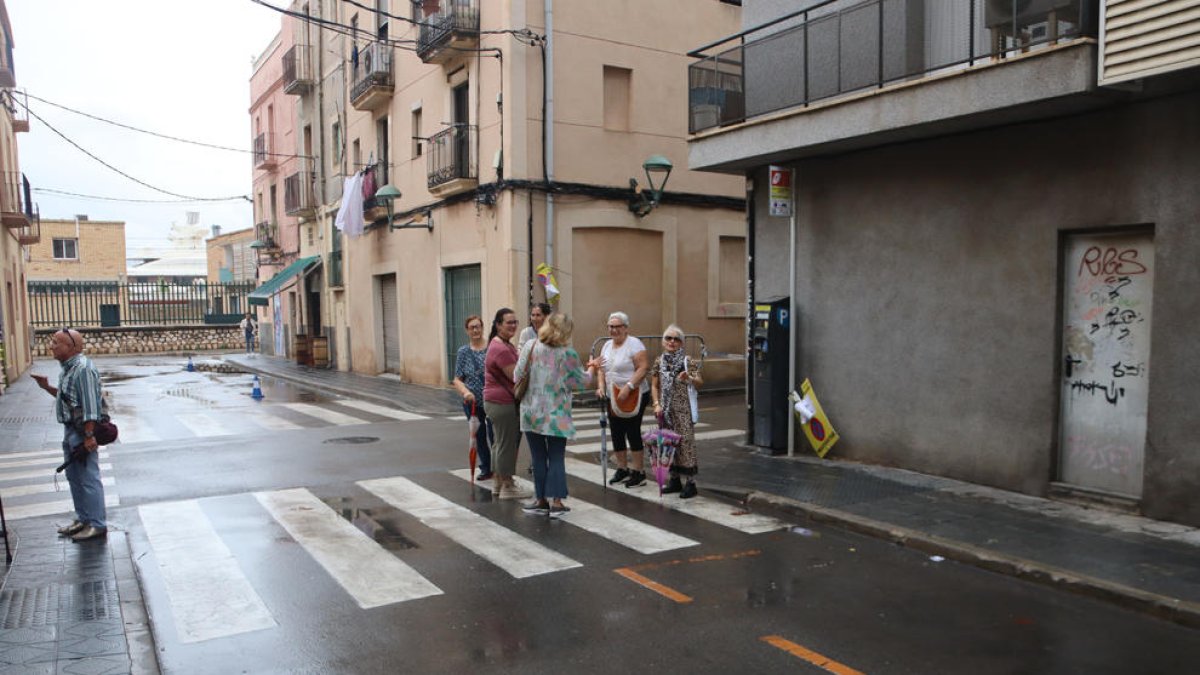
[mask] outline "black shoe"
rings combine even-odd
[[[624,481],[630,477],[630,471],[626,468],[618,468],[608,482],[610,485]]]
[[[631,472],[629,479],[625,483],[625,488],[633,488],[644,484],[646,480],[646,474],[642,471],[637,471],[635,470]]]
[[[698,490],[694,481],[689,481],[684,485],[679,498],[688,499],[697,496]]]
[[[535,515],[548,515],[551,511],[549,504],[545,501],[534,501],[523,506],[522,509],[526,514]]]
[[[493,478],[494,474],[490,471],[482,471],[476,476],[476,480],[479,481],[489,480]]]
[[[662,494],[668,494],[681,492],[683,486],[680,478],[676,475],[672,475],[669,480],[668,484],[662,489]]]
[[[548,513],[550,518],[558,518],[568,513],[571,509],[565,505],[563,506],[550,506]]]

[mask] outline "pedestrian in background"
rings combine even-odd
[[[684,345],[684,331],[678,326],[672,323],[664,331],[662,337],[664,351],[655,361],[651,370],[651,389],[655,416],[662,415],[664,426],[679,434],[680,438],[670,469],[670,480],[663,493],[680,493],[680,498],[687,499],[695,496],[699,493],[694,480],[698,470],[694,429],[696,411],[694,404],[695,391],[703,384],[699,371],[699,366],[686,356]]]
[[[520,437],[519,415],[514,393],[513,373],[518,360],[518,349],[510,342],[518,331],[519,321],[515,313],[510,308],[502,308],[495,313],[489,336],[485,364],[483,396],[486,415],[492,422],[494,435],[493,456],[493,493],[503,499],[523,499],[529,494],[517,488],[513,479],[516,468]]]
[[[254,353],[255,341],[255,336],[258,329],[258,325],[251,312],[247,312],[240,324],[242,330],[244,335],[245,346],[247,355],[251,355]]]
[[[597,396],[608,400],[610,429],[612,433],[613,449],[618,468],[608,483],[615,484],[624,481],[627,488],[636,487],[645,483],[643,442],[640,431],[644,412],[650,399],[647,375],[650,365],[645,345],[637,338],[629,335],[629,316],[622,311],[610,313],[607,324],[610,339],[604,343],[601,352],[603,367],[599,372]],[[627,461],[626,450],[631,451],[632,459]]]
[[[481,316],[473,315],[466,319],[464,325],[469,339],[468,343],[459,347],[456,356],[453,386],[463,398],[463,410],[469,421],[473,414],[479,422],[479,427],[476,433],[476,448],[479,461],[479,473],[475,480],[487,480],[493,477],[489,437],[492,431],[491,424],[484,409],[484,400],[483,396],[486,356],[488,344],[483,335],[483,322]]]
[[[64,434],[62,445],[67,477],[77,518],[70,524],[58,529],[58,533],[79,542],[106,536],[107,530],[104,489],[101,483],[97,441],[94,436],[95,425],[106,418],[99,374],[90,359],[83,355],[84,337],[77,331],[65,328],[52,334],[51,350],[53,357],[62,364],[57,387],[49,385],[47,376],[32,375],[38,386],[54,397],[57,422],[63,424]],[[73,453],[82,447],[84,456],[72,459]]]
[[[522,348],[529,342],[538,338],[539,331],[543,325],[546,318],[551,315],[552,309],[548,303],[536,303],[531,307],[529,320],[530,324],[523,329],[519,335],[517,340],[518,348]]]
[[[522,350],[515,371],[519,381],[525,374],[529,379],[525,396],[520,403],[520,425],[527,438],[532,460],[536,499],[523,507],[527,513],[557,517],[571,510],[561,502],[568,496],[565,466],[565,448],[567,441],[575,436],[572,414],[573,390],[583,386],[590,378],[591,369],[599,364],[590,360],[586,373],[575,349],[569,345],[574,323],[565,314],[553,313],[546,318],[536,341],[527,349]]]

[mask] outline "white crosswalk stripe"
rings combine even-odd
[[[259,413],[248,418],[252,423],[265,429],[273,431],[285,431],[304,428],[303,426],[278,416],[270,408],[270,406],[264,406]]]
[[[572,510],[560,519],[565,522],[644,554],[650,554],[698,545],[698,542],[573,497],[566,502]],[[453,470],[452,474],[464,480],[470,481],[470,470]],[[534,488],[533,483],[520,478],[515,478],[520,487],[532,492]],[[490,489],[489,485],[480,487]]]
[[[39,459],[26,459],[10,461],[0,461],[0,480],[4,480],[3,476],[3,472],[8,469],[20,467],[37,466],[48,466],[55,467],[59,465],[63,462],[63,455],[61,450],[55,450],[51,451],[43,451],[43,457]],[[99,457],[103,460],[109,459],[109,454],[105,451],[100,451]],[[8,455],[1,455],[7,459]]]
[[[212,437],[236,434],[236,430],[220,423],[212,417],[203,413],[180,413],[175,415],[176,419],[192,433],[199,437]]]
[[[149,422],[134,415],[122,416],[118,422],[120,443],[134,443],[159,441],[163,438],[154,428],[150,426]]]
[[[33,471],[13,471],[0,473],[0,482],[23,480],[51,477],[53,476],[53,466],[52,468]],[[108,463],[100,463],[99,467],[101,471],[110,471],[113,467]]]
[[[523,578],[580,567],[580,563],[519,535],[402,477],[361,481],[357,484],[394,507],[409,514],[517,578]]]
[[[576,439],[581,439],[600,438],[602,430],[598,425],[596,428],[587,428],[583,425],[576,424],[577,430]],[[695,425],[697,429],[707,428],[712,425],[702,422]],[[648,431],[651,427],[648,426],[644,428]],[[608,432],[611,438],[611,430]]]
[[[700,496],[685,500],[675,495],[660,496],[656,485],[649,482],[642,487],[633,489],[619,488],[620,493],[644,500],[651,501],[698,518],[750,534],[757,534],[787,528],[790,524],[771,517],[741,510],[719,501]],[[568,475],[600,485],[604,485],[599,466],[571,458],[566,458],[566,468]]]
[[[5,511],[6,519],[10,521],[43,516],[73,513],[74,509],[73,500],[69,499],[6,506]],[[120,506],[119,496],[106,491],[105,498],[106,507]]]
[[[244,574],[236,560],[196,501],[184,501],[140,506],[139,512],[163,579],[180,640],[190,643],[275,627],[275,620]]]
[[[301,544],[344,590],[364,609],[441,594],[441,590],[399,559],[385,550],[304,488],[279,491],[255,493],[255,497],[297,542]]]
[[[338,426],[370,424],[368,421],[312,404],[300,403],[284,403],[279,405],[290,410],[321,420],[333,425]]]
[[[37,494],[43,494],[64,492],[66,489],[65,485],[56,486],[51,482],[42,484],[22,485],[3,488],[2,493],[3,497],[10,499]],[[107,488],[112,488],[115,484],[115,479],[110,476],[102,476],[101,480],[101,484]],[[6,512],[6,519],[13,519],[11,512]],[[106,501],[108,501],[108,495],[106,490]],[[72,506],[67,510],[73,510]]]
[[[7,501],[5,505],[5,518],[10,521],[43,516],[74,513],[74,505],[70,497],[69,486],[64,474],[55,474],[55,468],[63,463],[63,453],[60,448],[0,454],[0,492]],[[101,483],[105,486],[105,501],[107,506],[118,506],[120,501],[115,489],[115,479],[106,473],[112,470],[108,449],[99,451],[100,466],[102,473]]]
[[[407,412],[365,401],[354,399],[345,399],[336,401],[337,404],[354,408],[382,416],[390,417],[395,419],[407,421],[428,419],[428,417],[423,415]]]

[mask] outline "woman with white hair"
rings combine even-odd
[[[641,434],[642,417],[650,399],[647,375],[650,366],[646,348],[638,338],[629,335],[629,316],[622,311],[610,313],[607,323],[610,339],[604,343],[600,354],[604,367],[599,370],[597,396],[608,400],[610,429],[612,433],[613,449],[618,468],[608,483],[613,484],[624,481],[627,489],[645,484],[643,445]],[[632,454],[632,462],[625,457],[628,449]]]
[[[670,468],[670,480],[663,493],[680,493],[680,498],[687,499],[699,494],[694,479],[698,469],[695,446],[693,398],[695,390],[703,383],[698,366],[686,356],[684,348],[684,331],[678,326],[672,323],[662,332],[663,352],[654,362],[651,378],[651,391],[655,414],[663,416],[664,425],[678,434],[681,438]]]

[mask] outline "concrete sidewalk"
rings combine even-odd
[[[1185,625],[1200,628],[1200,529],[1045,499],[902,470],[806,457],[769,457],[732,441],[701,441],[701,490],[723,494],[755,508],[783,511],[795,518],[829,523],[945,558],[1099,598]],[[459,414],[459,398],[451,391],[401,383],[398,379],[308,368],[277,357],[227,355],[223,358],[247,370],[318,390],[378,401],[417,412]]]

